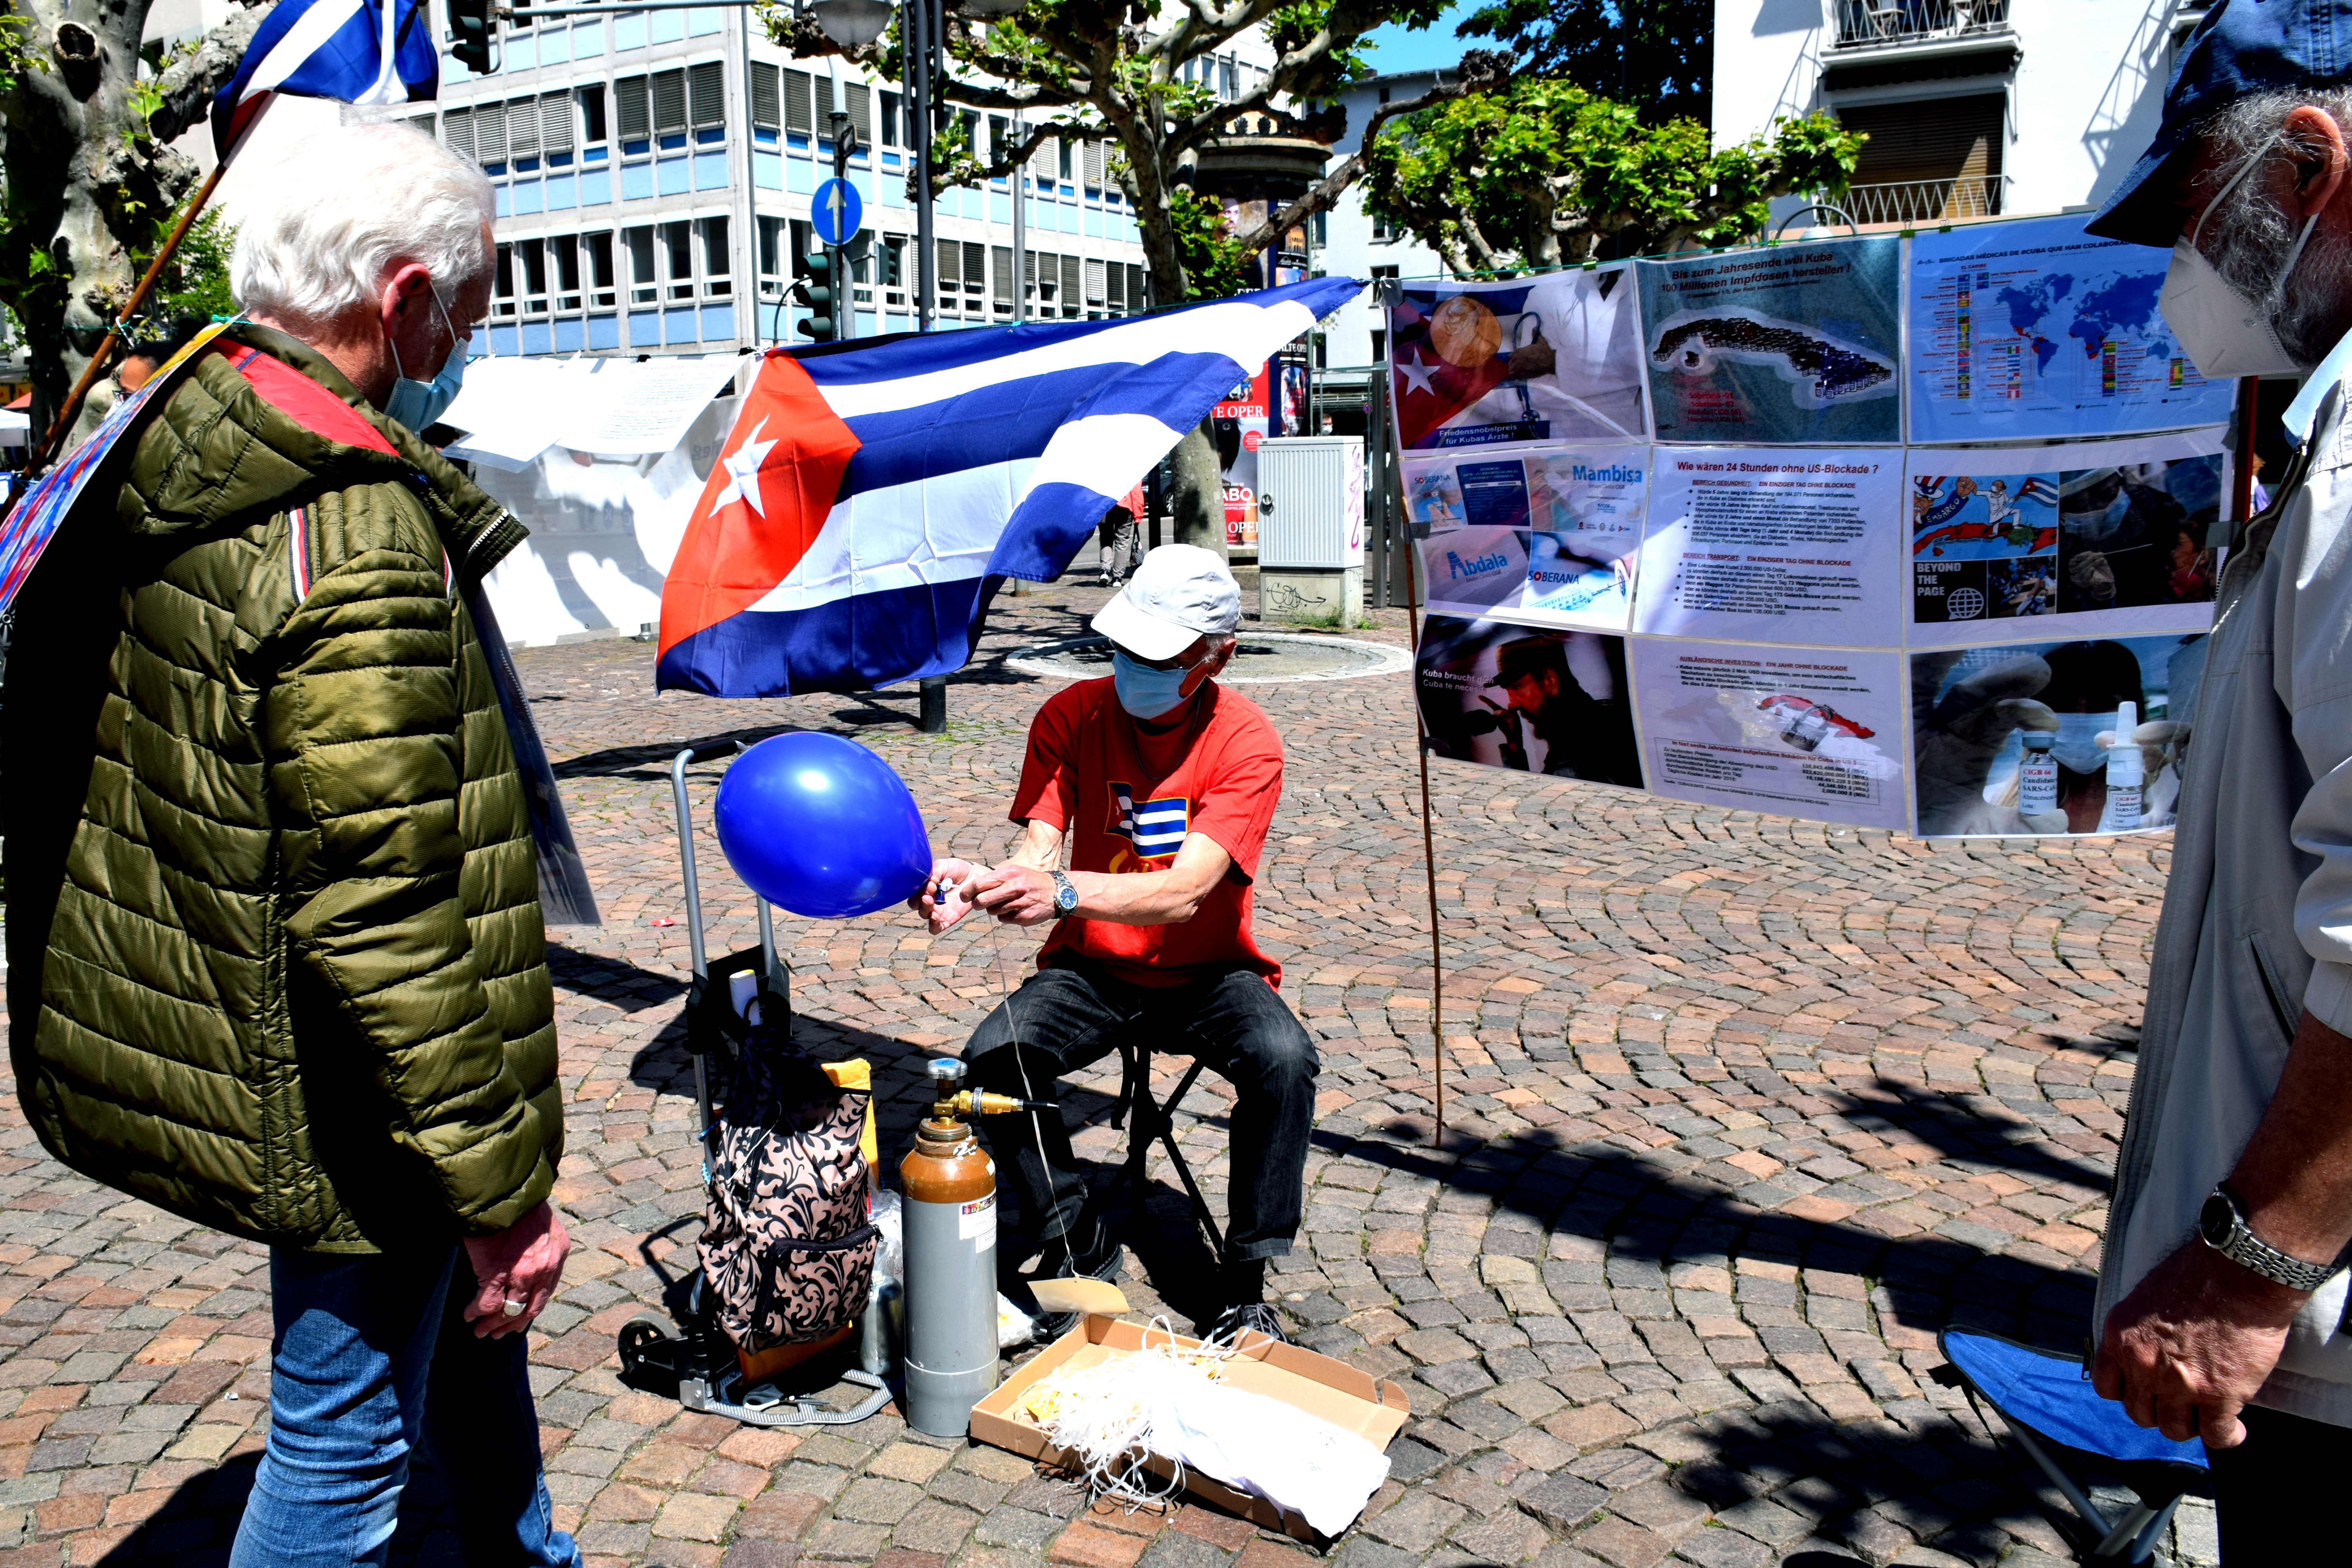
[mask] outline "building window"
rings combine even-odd
[[[552,237],[547,241],[554,277],[554,310],[560,312],[578,312],[583,306],[577,237],[572,236]]]
[[[1891,104],[1840,107],[1837,115],[1843,128],[1868,133],[1843,205],[1858,224],[1927,223],[2000,213],[2007,117],[2005,95],[1997,92]]]
[[[784,86],[784,128],[788,133],[807,138],[814,134],[811,79],[808,72],[786,68],[783,73]]]
[[[866,84],[856,82],[840,83],[840,91],[845,100],[843,105],[849,116],[851,125],[856,133],[858,147],[861,152],[873,146],[875,131],[872,110],[872,92]]]
[[[906,145],[901,138],[900,117],[900,96],[892,91],[883,91],[878,95],[880,99],[880,142],[884,146],[899,147]]]
[[[688,220],[677,220],[658,225],[667,268],[667,300],[691,300],[695,294],[694,250],[692,237],[693,224]]]
[[[752,106],[751,118],[755,144],[763,148],[777,147],[782,128],[782,106],[779,68],[771,63],[752,61],[750,66]]]
[[[688,71],[690,119],[695,141],[699,143],[720,142],[725,139],[724,62],[714,60],[693,64]]]
[[[494,269],[492,315],[498,318],[512,318],[516,312],[512,246],[508,243],[499,243],[496,248]]]
[[[653,305],[658,302],[659,293],[656,255],[656,237],[654,227],[649,225],[631,227],[623,232],[630,260],[631,288],[630,299],[633,304]]]
[[[586,254],[591,308],[608,310],[615,306],[617,297],[613,237],[611,232],[595,232],[582,237]]]
[[[729,245],[729,218],[723,215],[695,220],[701,240],[701,258],[703,265],[703,293],[709,298],[728,298],[731,293],[731,260]]]
[[[757,219],[757,269],[760,276],[759,293],[762,300],[775,300],[782,298],[788,271],[784,249],[789,238],[788,219],[761,214]]]
[[[545,315],[549,310],[547,267],[544,240],[527,239],[515,242],[513,249],[519,267],[522,298],[522,314],[526,317]]]
[[[1400,276],[1400,266],[1392,265],[1376,266],[1370,268],[1370,275],[1373,279],[1394,279]]]
[[[908,303],[905,281],[905,250],[908,243],[904,237],[885,235],[879,237],[877,252],[880,273],[879,282],[884,291],[884,306],[904,310]]]
[[[1376,364],[1385,360],[1385,344],[1386,333],[1384,329],[1372,329],[1370,333],[1371,355],[1372,360]]]

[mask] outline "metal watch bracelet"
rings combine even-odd
[[[1077,901],[1075,885],[1063,870],[1055,868],[1048,873],[1054,882],[1057,895],[1055,903],[1055,918],[1057,921],[1075,913]],[[1068,894],[1066,904],[1062,895]]]
[[[2314,1264],[2284,1252],[2260,1240],[2248,1226],[2242,1205],[2226,1185],[2217,1186],[2206,1201],[2209,1212],[2217,1205],[2227,1207],[2226,1226],[2200,1216],[2199,1237],[2205,1245],[2253,1273],[2289,1289],[2305,1292],[2315,1291],[2338,1271],[2336,1263]],[[2214,1240],[2215,1230],[2222,1231],[2222,1240]]]

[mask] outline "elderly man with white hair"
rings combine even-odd
[[[2095,236],[2172,249],[2161,309],[2181,347],[2209,378],[2306,374],[2284,422],[2299,452],[2271,507],[2243,529],[2227,562],[2179,808],[2179,825],[2103,1258],[2095,1383],[2138,1421],[2178,1439],[2201,1437],[2212,1461],[2222,1558],[2231,1564],[2338,1563],[2347,1550],[2328,1500],[2352,1458],[2352,1331],[2347,1331],[2345,1262],[2352,1235],[2352,23],[2346,5],[2222,0],[2186,41],[2155,141],[2089,227]]]
[[[248,315],[178,370],[110,456],[22,594],[0,745],[7,876],[10,1042],[20,1100],[45,1146],[76,1169],[193,1222],[268,1245],[274,1325],[269,1434],[231,1561],[238,1568],[383,1563],[413,1450],[425,1442],[453,1496],[468,1563],[567,1565],[580,1554],[554,1522],[541,1472],[523,1333],[557,1285],[570,1241],[548,1202],[562,1146],[552,1006],[525,794],[464,594],[522,537],[519,525],[417,437],[452,396],[492,284],[491,193],[479,170],[405,126],[326,132],[270,177],[238,234],[232,284]]]

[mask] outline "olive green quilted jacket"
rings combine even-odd
[[[191,364],[113,472],[100,475],[20,597],[0,740],[0,805],[6,816],[11,1048],[20,1100],[45,1146],[76,1169],[189,1219],[278,1246],[348,1253],[502,1230],[549,1194],[562,1144],[552,1003],[525,799],[482,649],[452,581],[477,578],[523,537],[519,524],[413,436],[369,408],[331,365],[280,333],[240,326],[234,343]]]

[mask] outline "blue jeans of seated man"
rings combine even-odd
[[[575,1568],[582,1559],[570,1536],[554,1529],[541,1468],[535,1408],[527,1378],[525,1335],[478,1339],[461,1314],[475,1279],[461,1247],[348,1257],[274,1249],[270,1268],[274,1321],[270,1430],[230,1560],[231,1568],[371,1568],[385,1563],[412,1454],[423,1440],[454,1503],[464,1561],[468,1568]]]
[[[1121,982],[1092,965],[1066,961],[1034,975],[981,1023],[964,1053],[973,1087],[1025,1099],[1050,1098],[1055,1079],[1111,1054],[1122,1036],[1143,1035],[1154,1052],[1192,1056],[1234,1086],[1226,1256],[1248,1261],[1286,1255],[1302,1221],[1304,1166],[1309,1144],[1318,1060],[1312,1038],[1262,976],[1241,967],[1209,972],[1181,987],[1150,987]],[[991,1132],[992,1147],[1008,1162],[1025,1222],[1041,1242],[1052,1242],[1077,1221],[1088,1191],[1062,1118],[1057,1112],[996,1119],[1013,1128]]]

